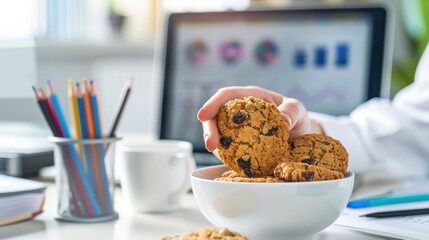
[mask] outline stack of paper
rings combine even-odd
[[[335,223],[338,226],[345,227],[349,229],[371,233],[373,234],[402,239],[419,240],[425,240],[429,239],[429,215],[422,215],[386,218],[374,218],[358,217],[361,215],[376,212],[380,212],[398,210],[429,208],[429,202],[421,202],[417,203],[401,204],[396,205],[356,209],[346,209]]]
[[[425,240],[429,239],[429,214],[423,215],[381,218],[376,218],[360,217],[364,215],[377,212],[397,211],[401,210],[422,209],[429,208],[429,201],[422,201],[420,202],[414,202],[388,205],[372,207],[358,208],[356,209],[346,208],[339,218],[335,223],[335,225],[346,228],[389,237],[414,240]],[[396,196],[412,194],[429,193],[429,180],[410,182],[403,184],[403,186],[391,191],[392,192],[391,196]]]
[[[32,218],[43,211],[44,196],[44,192],[47,186],[45,184],[34,181],[1,175],[0,176],[0,226],[9,224]]]

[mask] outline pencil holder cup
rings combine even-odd
[[[57,208],[57,220],[76,222],[100,222],[113,220],[118,218],[118,214],[114,210],[114,191],[115,187],[114,174],[114,169],[115,143],[121,138],[83,139],[74,139],[54,137],[49,137],[49,141],[54,143],[54,159],[56,168]]]

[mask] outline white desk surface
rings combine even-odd
[[[43,239],[47,240],[56,239],[66,240],[71,239],[115,239],[126,240],[138,239],[159,240],[163,236],[181,234],[197,230],[201,228],[215,228],[212,224],[208,222],[199,210],[195,200],[192,194],[187,194],[183,200],[181,209],[172,212],[160,214],[155,214],[137,213],[127,208],[126,204],[123,200],[120,188],[117,188],[115,192],[115,208],[119,215],[119,220],[102,223],[95,223],[87,224],[62,222],[55,220],[56,205],[55,186],[51,183],[47,190],[47,196],[45,204],[45,212],[31,220],[7,226],[0,227],[0,239],[28,240]],[[333,226],[316,235],[316,240],[363,240],[388,239],[372,235],[343,229]]]

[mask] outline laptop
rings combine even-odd
[[[205,150],[201,123],[196,120],[197,111],[220,87],[256,85],[302,101],[309,111],[338,115],[348,114],[360,104],[374,97],[388,97],[391,48],[388,26],[388,16],[386,8],[382,6],[361,7],[307,8],[257,11],[178,13],[174,13],[168,16],[163,57],[163,97],[160,127],[160,138],[190,141],[193,145],[197,164],[202,165],[221,163]]]

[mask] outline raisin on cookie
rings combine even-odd
[[[274,171],[274,175],[279,178],[285,180],[283,181],[296,182],[315,181],[330,180],[344,178],[344,173],[335,171],[322,167],[315,166],[304,163],[292,162],[286,162],[278,165]]]
[[[268,103],[260,99],[251,96],[241,99],[237,99],[227,102],[219,111],[217,117],[217,125],[220,136],[220,142],[218,146],[218,152],[223,163],[242,176],[253,177],[262,177],[272,175],[274,169],[280,162],[284,161],[288,150],[288,139],[289,135],[288,130],[289,126],[279,112],[275,104]]]
[[[205,228],[203,229],[198,230],[200,231],[191,232],[181,236],[180,235],[163,237],[161,240],[247,240],[247,237],[243,236],[240,234],[236,232],[230,230],[226,228],[216,229],[209,229]]]
[[[300,137],[296,139],[290,143],[289,161],[305,163],[311,165],[328,168],[328,169],[339,172],[344,173],[346,172],[348,165],[348,155],[347,151],[340,141],[328,136],[320,134],[308,134]]]

